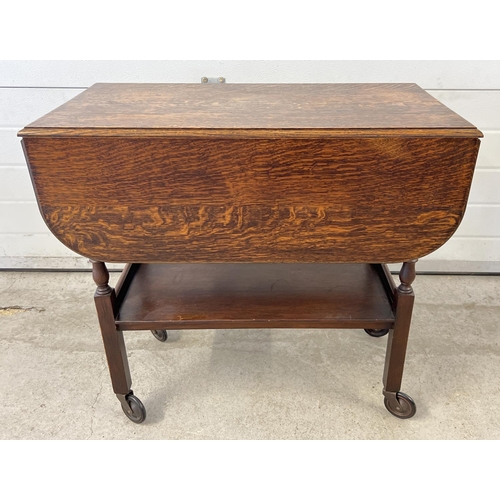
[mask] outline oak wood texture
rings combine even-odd
[[[159,264],[140,264],[137,269],[122,301],[116,319],[117,327],[123,330],[137,330],[160,328],[173,329],[252,328],[390,328],[395,323],[392,306],[376,267],[368,264]]]
[[[168,130],[188,132],[235,130],[283,130],[324,129],[334,131],[354,129],[357,134],[376,129],[394,130],[399,134],[402,129],[418,131],[448,129],[448,134],[458,131],[476,138],[480,135],[475,127],[414,84],[236,84],[214,85],[184,84],[100,84],[95,85],[50,113],[32,123],[21,132],[22,136],[50,133],[65,134],[115,135],[119,131],[135,135]]]
[[[397,262],[424,256],[441,246],[456,230],[464,214],[478,148],[478,140],[471,138],[397,138],[277,139],[167,139],[86,138],[25,138],[27,156],[37,197],[45,222],[58,239],[74,251],[93,260],[115,262]]]
[[[440,247],[455,232],[464,214],[481,135],[480,131],[413,84],[201,85],[167,84],[97,84],[20,132],[42,216],[54,235],[72,250],[97,262],[398,262],[422,257]]]

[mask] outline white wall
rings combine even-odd
[[[214,77],[225,76],[228,83],[365,82],[414,82],[482,130],[484,134],[466,215],[455,236],[442,247],[419,263],[418,270],[453,272],[500,272],[500,62],[492,61],[165,61],[0,61],[0,268],[89,268],[86,260],[67,249],[51,235],[40,217],[17,134],[19,129],[73,97],[95,82],[199,82],[202,76]]]

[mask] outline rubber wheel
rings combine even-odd
[[[144,422],[146,415],[146,410],[144,406],[137,396],[133,394],[126,395],[126,400],[129,406],[129,409],[122,407],[125,414],[131,421],[138,424]]]
[[[399,418],[404,419],[410,418],[414,416],[416,412],[416,405],[412,398],[404,393],[398,392],[396,395],[396,400],[385,397],[384,402],[386,408],[390,413]]]
[[[165,330],[151,330],[152,333],[156,339],[162,342],[164,342],[167,340],[168,336],[167,331]]]
[[[381,337],[386,335],[389,331],[389,329],[365,329],[365,332],[369,335],[373,337]]]

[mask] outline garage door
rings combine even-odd
[[[0,68],[0,269],[88,269],[87,260],[69,250],[51,235],[40,216],[17,134],[22,127],[70,99],[95,82],[200,82],[202,76],[215,77],[224,76],[229,83],[414,82],[478,127],[484,133],[466,214],[458,231],[442,248],[421,260],[418,267],[419,271],[453,272],[500,272],[500,62],[490,61],[213,61],[115,61],[2,61]]]

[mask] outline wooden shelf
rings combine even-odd
[[[120,330],[166,329],[258,328],[392,328],[394,324],[391,289],[381,265],[356,264],[251,264],[134,264],[127,269],[127,273],[117,289],[118,313],[114,321]]]

